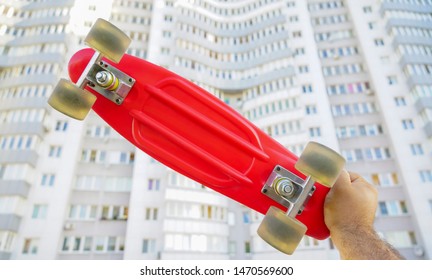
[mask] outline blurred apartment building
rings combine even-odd
[[[46,102],[59,77],[66,77],[68,57],[83,46],[83,38],[97,17],[108,19],[134,39],[128,52],[165,67],[193,81],[225,101],[293,152],[299,155],[308,140],[318,141],[339,151],[347,160],[347,168],[363,175],[379,189],[379,205],[376,215],[376,229],[408,259],[430,259],[432,255],[432,103],[432,0],[341,0],[337,1],[263,0],[122,0],[100,1],[69,0],[49,1],[0,0],[0,259],[338,259],[338,254],[330,240],[319,241],[306,237],[293,256],[282,255],[264,243],[255,233],[262,216],[174,172],[143,153],[124,140],[93,113],[82,123],[53,111]]]

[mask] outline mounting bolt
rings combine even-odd
[[[295,188],[291,181],[287,178],[283,177],[279,177],[272,183],[273,187],[278,194],[285,197],[290,198],[294,197],[295,193]]]
[[[110,72],[108,71],[101,71],[97,73],[96,72],[95,78],[97,83],[102,87],[108,90],[113,91],[117,90],[117,89],[119,86],[120,82],[118,78]]]

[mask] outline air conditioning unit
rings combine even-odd
[[[338,60],[340,58],[339,54],[334,54],[333,57],[334,60]]]
[[[74,224],[72,223],[66,223],[64,226],[64,230],[69,231],[74,229]]]
[[[369,89],[365,91],[365,94],[370,96],[375,94],[374,93],[371,89]]]

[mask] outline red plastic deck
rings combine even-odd
[[[280,165],[302,178],[306,177],[294,168],[297,157],[246,119],[233,109],[214,96],[187,80],[165,69],[138,58],[125,54],[119,64],[103,59],[121,71],[136,79],[135,84],[122,105],[118,105],[100,95],[87,85],[86,89],[98,97],[92,109],[113,128],[141,150],[170,168],[196,181],[261,213],[265,214],[270,206],[276,206],[286,211],[285,208],[261,193],[264,184],[276,165]],[[308,230],[306,234],[317,239],[326,239],[330,234],[324,222],[323,207],[325,197],[329,189],[316,183],[316,191],[307,204],[302,214],[295,217],[307,226]],[[93,49],[85,49],[76,53],[71,59],[69,65],[69,74],[72,81],[76,82],[94,53]]]

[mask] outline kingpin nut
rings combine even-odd
[[[287,178],[283,177],[280,177],[275,180],[274,179],[273,185],[272,183],[274,190],[280,195],[289,198],[293,197],[295,194],[295,189],[291,181]]]
[[[101,71],[97,73],[95,77],[98,84],[100,86],[106,89],[111,91],[115,91],[119,86],[119,79],[110,72],[108,71]]]

